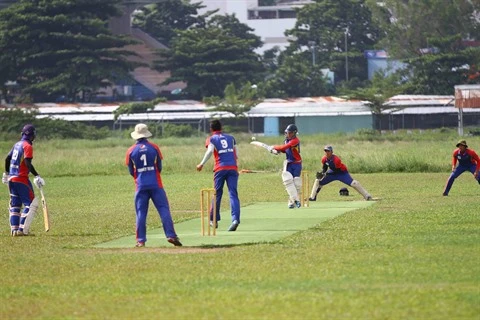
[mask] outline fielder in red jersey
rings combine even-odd
[[[318,194],[323,186],[328,184],[333,181],[339,181],[353,188],[363,196],[366,201],[372,200],[371,196],[358,181],[353,179],[348,171],[347,167],[338,156],[333,153],[333,148],[330,144],[324,147],[325,155],[321,158],[322,168],[322,172],[317,172],[317,176],[312,189],[311,195],[309,199],[311,201],[316,201],[317,194]]]
[[[457,148],[453,151],[452,160],[452,172],[449,177],[442,196],[448,196],[451,188],[456,178],[466,171],[468,171],[472,173],[479,184],[480,184],[480,179],[479,175],[480,167],[480,158],[473,149],[469,149],[467,144],[465,140],[460,140],[456,145]]]

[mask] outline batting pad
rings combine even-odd
[[[289,209],[286,203],[276,203],[268,202],[252,204],[241,208],[241,222],[236,232],[227,232],[231,222],[230,212],[223,210],[216,236],[201,236],[201,218],[193,219],[175,224],[176,231],[184,247],[201,247],[224,246],[257,243],[273,242],[297,232],[311,228],[327,220],[349,211],[367,207],[373,204],[373,201],[338,201],[334,202],[322,202],[310,203],[310,207],[305,207]],[[167,242],[163,229],[147,230],[147,238],[146,247],[170,247],[174,249],[173,245]],[[136,242],[135,235],[132,235],[96,245],[95,248],[133,248]]]

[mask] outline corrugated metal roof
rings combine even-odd
[[[366,102],[355,100],[348,100],[338,97],[328,96],[326,97],[309,97],[286,99],[266,99],[248,112],[248,116],[253,118],[274,117],[341,116],[371,115],[371,111]],[[182,120],[186,119],[199,120],[212,117],[216,114],[222,117],[233,117],[231,113],[210,111],[203,102],[191,100],[178,100],[158,103],[151,112],[127,115],[123,115],[118,119],[125,120],[153,121]],[[36,105],[40,113],[40,117],[50,116],[71,121],[113,121],[113,111],[118,108],[120,104],[80,104],[58,103],[41,103]],[[387,106],[393,108],[382,111],[386,114],[425,114],[458,113],[458,109],[454,107],[454,96],[398,95],[388,100]],[[480,112],[480,109],[468,109],[463,109],[465,113]]]
[[[367,104],[361,101],[355,100],[348,100],[337,97],[310,97],[312,98],[280,99],[267,99],[253,108],[248,112],[248,116],[253,117],[283,117],[306,116],[326,116],[349,115],[370,115],[371,111]]]
[[[118,121],[158,121],[181,120],[196,120],[209,119],[216,117],[229,118],[234,116],[232,114],[224,112],[178,112],[174,113],[140,113],[124,115],[119,116]],[[56,114],[54,115],[39,115],[38,118],[43,118],[48,117],[70,121],[114,121],[114,114]]]
[[[454,95],[398,95],[392,97],[388,99],[384,105],[391,107],[398,107],[421,106],[435,106],[433,105],[441,106],[454,105],[455,99]]]
[[[458,109],[454,107],[408,107],[410,108],[398,109],[389,109],[382,112],[384,114],[396,114],[394,115],[403,114],[436,114],[449,113],[453,113],[458,114]],[[480,110],[471,108],[462,109],[464,113],[480,113]]]

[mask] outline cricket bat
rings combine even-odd
[[[266,144],[259,141],[251,141],[250,144],[260,147],[265,148],[263,149],[269,150],[269,148],[270,146]],[[272,150],[271,154],[277,155],[279,154],[277,150]]]
[[[50,223],[48,209],[46,201],[43,190],[43,188],[40,188],[41,199],[42,207],[43,211],[44,223],[45,232],[48,232],[50,228]]]

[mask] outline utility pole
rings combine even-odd
[[[312,65],[315,66],[316,64],[316,55],[315,57],[316,42],[314,41],[308,41],[308,46],[309,44],[312,54]]]
[[[347,40],[349,29],[350,28],[346,27],[344,35],[345,35],[345,61],[346,77],[346,81],[349,81],[348,66],[348,47]]]

